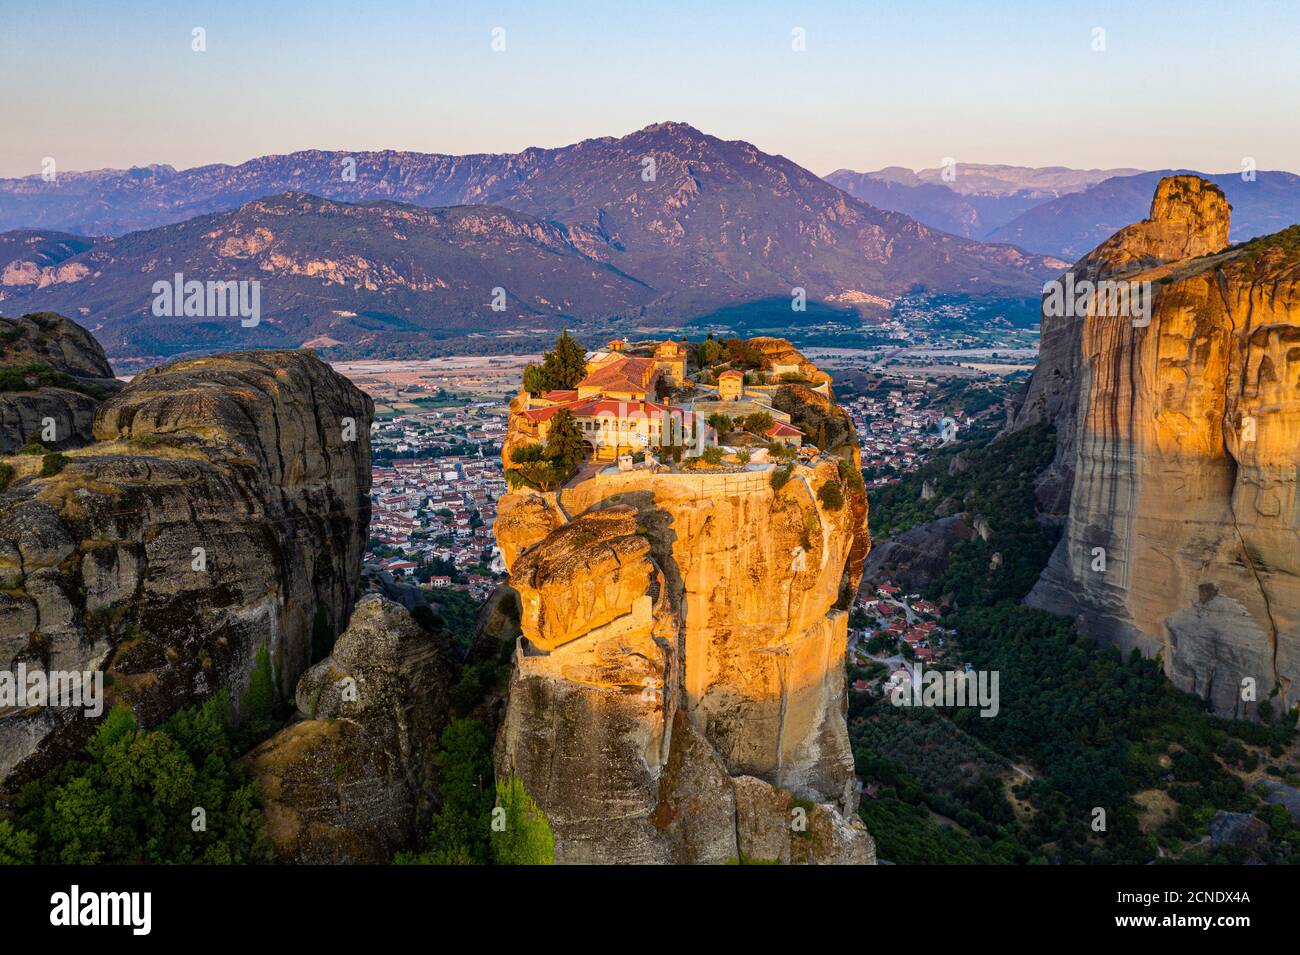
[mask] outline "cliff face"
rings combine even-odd
[[[0,389],[0,455],[14,454],[32,434],[42,438],[47,421],[53,424],[53,438],[42,441],[48,448],[64,450],[83,446],[91,440],[94,414],[104,397],[121,389],[98,342],[80,326],[58,315],[42,312],[17,319],[0,319],[0,371],[13,379]]]
[[[370,399],[314,357],[304,352],[245,352],[177,362],[142,374],[96,410],[92,445],[70,452],[62,471],[42,478],[39,457],[10,457],[18,475],[0,498],[0,668],[104,670],[108,702],[125,701],[146,726],[227,686],[237,707],[265,650],[279,693],[288,694],[311,659],[311,630],[317,618],[339,633],[355,602],[368,518]],[[88,727],[77,713],[48,708],[0,715],[0,779],[38,770],[80,741]]]
[[[522,630],[505,721],[497,741],[498,772],[515,772],[553,824],[558,862],[723,862],[740,858],[814,862],[865,862],[875,858],[871,840],[856,817],[857,798],[845,720],[846,611],[835,607],[842,589],[855,590],[861,565],[851,556],[867,549],[865,501],[847,487],[844,506],[831,509],[815,493],[825,484],[841,482],[837,459],[820,453],[795,466],[791,479],[776,491],[766,470],[696,473],[664,469],[608,470],[553,493],[513,491],[500,504],[496,531],[520,597]]]
[[[438,738],[447,721],[452,671],[434,639],[422,631],[404,608],[376,593],[361,598],[346,631],[340,636],[330,657],[309,669],[298,683],[295,699],[302,720],[291,723],[244,757],[243,762],[259,783],[269,833],[281,861],[312,864],[345,863],[387,864],[398,850],[415,842],[429,824]]]
[[[1274,708],[1296,703],[1300,670],[1300,541],[1296,473],[1300,421],[1300,230],[1293,229],[1226,251],[1229,209],[1218,189],[1192,176],[1178,176],[1161,181],[1149,219],[1118,233],[1074,267],[1075,275],[1151,284],[1154,295],[1149,326],[1107,313],[1093,302],[1084,317],[1044,322],[1043,352],[1016,425],[1051,417],[1058,430],[1057,459],[1040,487],[1040,506],[1064,516],[1065,535],[1028,600],[1034,606],[1074,616],[1084,631],[1099,639],[1160,654],[1175,685],[1208,699],[1221,714],[1252,715],[1256,706],[1242,695],[1243,680],[1254,680],[1256,701],[1275,693]]]

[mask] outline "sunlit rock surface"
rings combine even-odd
[[[1208,699],[1222,714],[1249,716],[1270,694],[1275,709],[1296,704],[1300,671],[1300,540],[1295,471],[1300,460],[1300,228],[1226,250],[1229,206],[1217,188],[1191,175],[1161,181],[1150,219],[1122,230],[1075,266],[1075,275],[1150,284],[1154,297],[1149,324],[1092,305],[1082,317],[1044,318],[1043,353],[1015,426],[1054,419],[1058,433],[1057,458],[1039,489],[1040,508],[1065,520],[1064,536],[1028,603],[1072,616],[1093,637],[1160,657],[1174,684]]]
[[[0,667],[105,671],[108,703],[125,702],[146,726],[227,687],[236,716],[263,651],[278,693],[287,697],[312,658],[312,625],[318,618],[336,634],[344,628],[356,598],[370,510],[369,398],[308,352],[256,351],[184,360],[144,372],[95,411],[93,443],[72,452],[59,474],[39,476],[40,457],[10,457],[19,474],[0,497]],[[0,778],[38,771],[80,747],[90,724],[71,713],[49,709],[0,713]]]
[[[522,606],[522,628],[506,719],[497,740],[497,771],[518,773],[556,831],[556,861],[615,863],[722,862],[758,858],[820,863],[874,861],[874,846],[856,815],[857,797],[845,719],[846,611],[840,598],[855,591],[868,545],[865,496],[844,486],[844,507],[827,510],[815,494],[826,482],[841,482],[835,456],[820,454],[801,464],[778,492],[766,470],[686,473],[649,469],[597,474],[554,493],[515,491],[504,497],[496,531]]]

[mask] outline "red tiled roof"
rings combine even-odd
[[[733,369],[728,369],[719,374],[719,379],[726,378],[744,378],[743,372]]]
[[[595,387],[604,390],[646,390],[656,368],[652,359],[625,357],[603,365],[578,383],[578,388]]]
[[[526,410],[522,413],[525,418],[536,423],[547,421],[563,408],[573,411],[576,407],[589,403],[590,399],[575,399],[563,402],[543,408]]]
[[[577,398],[578,394],[577,389],[557,389],[546,392],[542,397],[547,400],[558,402],[565,401],[570,401]]]
[[[799,429],[787,423],[778,421],[764,433],[769,436],[802,436],[803,432]]]

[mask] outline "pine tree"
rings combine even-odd
[[[550,382],[543,365],[531,364],[525,367],[523,375],[523,388],[530,393],[538,393],[550,390]]]
[[[557,340],[553,349],[545,353],[542,368],[542,378],[549,389],[573,389],[586,375],[586,351],[565,329]]]
[[[554,462],[566,477],[586,456],[587,446],[574,418],[567,408],[562,408],[554,415],[546,440],[545,457]]]

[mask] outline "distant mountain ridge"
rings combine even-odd
[[[869,204],[908,215],[929,226],[979,241],[1011,243],[1032,252],[1075,260],[1117,230],[1143,217],[1156,184],[1164,177],[1189,170],[1144,171],[1132,169],[1080,170],[1063,167],[1030,167],[958,163],[951,182],[944,179],[942,167],[915,171],[898,166],[862,173],[841,169],[826,176],[827,181]],[[1214,175],[1193,173],[1221,186],[1233,206],[1233,242],[1273,233],[1300,219],[1300,177],[1288,172],[1264,171],[1249,182],[1236,173]]]
[[[913,171],[904,167],[888,167],[872,172],[858,174],[848,170],[840,170],[827,176],[828,181],[839,175],[860,175],[884,181],[907,185],[940,184],[961,195],[1008,196],[1023,194],[1039,197],[1054,197],[1078,191],[1110,178],[1138,174],[1144,170],[1133,168],[1096,169],[1076,169],[1064,166],[1032,167],[1003,164],[955,163],[951,168],[942,166]]]
[[[530,149],[516,155],[453,157],[387,153],[302,153],[174,174],[158,168],[113,184],[90,209],[98,224],[176,218],[183,220],[103,241],[61,264],[65,281],[0,288],[6,310],[59,310],[89,324],[111,355],[172,353],[180,350],[376,340],[442,334],[451,328],[506,331],[518,326],[646,315],[672,323],[727,306],[806,293],[807,300],[846,309],[883,311],[897,295],[919,288],[971,294],[1032,294],[1064,264],[1009,247],[976,243],[862,203],[789,160],[764,153],[746,142],[720,140],[681,123],[659,123],[618,139],[596,139],[555,150]],[[152,283],[178,274],[197,280],[259,280],[264,321],[246,335],[232,322],[200,318],[158,319],[150,313]],[[505,293],[502,310],[488,306],[498,287]],[[239,200],[236,209],[210,210]],[[266,196],[286,182],[293,188]]]
[[[1083,189],[1109,178],[1141,172],[1134,169],[1080,170],[1057,166],[1040,168],[998,164],[959,163],[950,168],[939,167],[915,171],[901,166],[860,173],[843,168],[825,176],[826,180],[859,199],[881,208],[905,213],[930,226],[978,240],[1027,211],[1051,199]]]
[[[1153,193],[1161,180],[1172,175],[1195,175],[1220,187],[1232,207],[1231,242],[1240,242],[1279,231],[1300,221],[1300,175],[1279,171],[1259,171],[1253,180],[1244,180],[1240,173],[1206,174],[1188,170],[1160,170],[1106,180],[1087,189],[1038,205],[987,235],[990,241],[1012,242],[1068,259],[1077,259],[1129,223],[1143,219]]]

